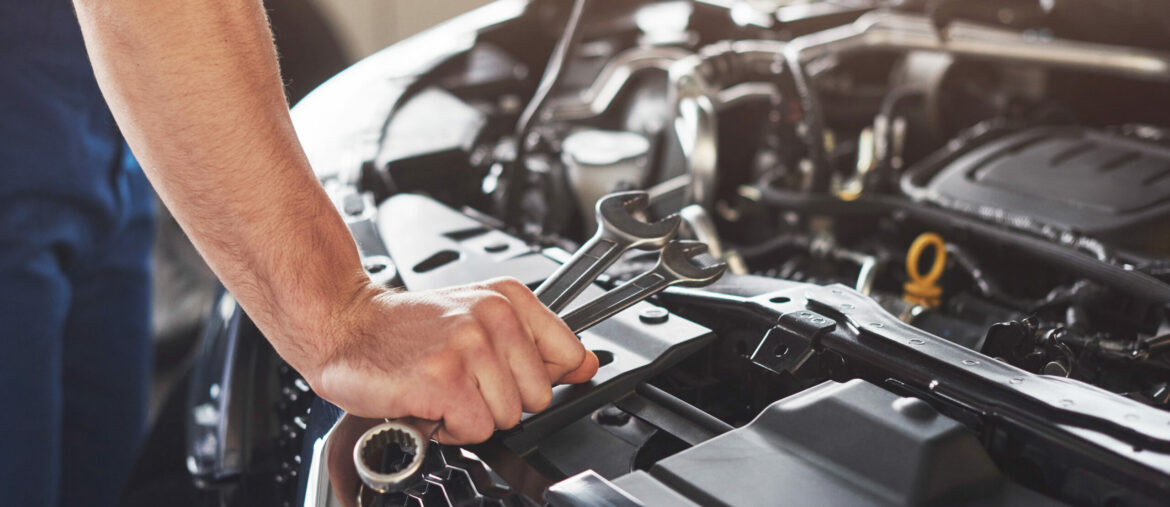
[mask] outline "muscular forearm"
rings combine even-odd
[[[519,422],[522,411],[537,412],[549,404],[553,382],[583,382],[595,374],[599,365],[564,324],[523,285],[511,278],[430,291],[393,294],[372,286],[362,270],[353,240],[311,171],[291,125],[265,16],[259,0],[75,0],[90,56],[104,94],[127,140],[159,193],[213,269],[284,358],[304,375],[316,393],[354,414],[370,417],[419,417],[444,421],[439,438],[449,442],[475,442],[485,440],[495,428],[510,428]]]
[[[314,176],[299,145],[289,117],[266,17],[259,0],[190,0],[174,2],[139,0],[79,0],[75,3],[98,81],[126,139],[158,192],[217,275],[286,359],[302,370],[313,370],[313,361],[328,354],[328,327],[367,284],[353,242]]]

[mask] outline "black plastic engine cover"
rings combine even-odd
[[[1077,127],[1045,127],[1021,131],[973,148],[954,159],[928,184],[928,198],[941,205],[1011,222],[1018,226],[1031,227],[1053,226],[1065,231],[1076,232],[1107,240],[1113,243],[1158,252],[1170,250],[1170,147],[1119,135]]]
[[[658,462],[647,472],[639,471],[607,482],[584,475],[571,478],[553,487],[548,498],[553,505],[584,505],[581,499],[628,498],[629,502],[613,501],[615,505],[1027,505],[1057,505],[1061,504],[1005,479],[971,430],[940,414],[922,400],[901,397],[861,380],[844,383],[828,382],[772,404],[751,423]]]

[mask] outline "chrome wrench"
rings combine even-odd
[[[658,262],[652,269],[609,291],[603,295],[575,309],[562,318],[573,332],[578,334],[598,323],[670,286],[679,285],[694,287],[704,286],[714,282],[725,272],[727,265],[723,262],[701,266],[694,263],[693,258],[707,251],[707,245],[699,242],[674,240],[667,243],[661,252]]]
[[[559,268],[534,291],[540,301],[556,314],[563,309],[625,252],[632,249],[652,250],[662,248],[676,233],[680,223],[678,215],[672,215],[656,222],[647,223],[634,215],[645,210],[649,203],[648,194],[640,191],[613,193],[599,200],[596,206],[597,231],[570,259]]]

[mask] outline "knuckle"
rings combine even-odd
[[[492,281],[490,285],[491,289],[513,301],[523,304],[528,304],[536,300],[535,295],[529,287],[515,278],[511,277],[502,277]]]
[[[473,309],[482,315],[496,316],[511,312],[511,305],[508,299],[499,293],[489,292],[477,300],[474,304]]]
[[[494,283],[495,288],[498,290],[510,291],[519,293],[520,292],[524,292],[531,293],[527,286],[514,277],[507,276],[497,279]]]
[[[526,285],[518,280],[513,279],[510,296],[525,304],[537,305],[542,308],[545,306],[539,300],[534,292]]]

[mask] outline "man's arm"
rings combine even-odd
[[[442,438],[453,443],[485,440],[495,428],[512,427],[522,412],[542,410],[550,400],[552,382],[584,382],[596,372],[597,361],[562,323],[518,281],[500,280],[436,291],[394,294],[369,284],[347,228],[313,175],[292,127],[265,13],[259,0],[158,2],[146,0],[74,0],[97,79],[123,133],[156,190],[205,259],[277,350],[323,397],[358,415],[373,417],[413,416],[446,421]]]

